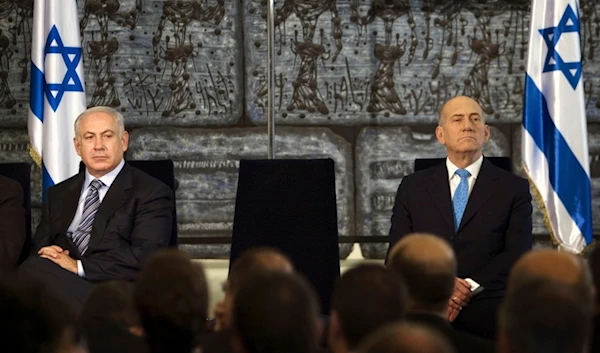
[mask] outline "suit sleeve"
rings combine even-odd
[[[4,190],[0,196],[0,227],[1,231],[0,242],[0,265],[3,267],[11,267],[16,265],[25,241],[25,235],[26,231],[25,224],[26,220],[23,205],[24,196],[20,184],[14,182],[3,186]]]
[[[412,223],[411,216],[408,205],[408,191],[410,188],[410,176],[405,176],[399,186],[396,196],[391,219],[391,225],[389,235],[389,239],[390,243],[388,251],[393,247],[396,242],[406,235],[412,233]]]
[[[41,217],[40,222],[37,227],[35,234],[32,240],[33,244],[33,251],[37,253],[38,250],[43,247],[53,245],[55,242],[55,238],[56,234],[51,234],[50,209],[51,198],[52,193],[52,189],[47,190],[47,198],[42,207],[42,213]]]
[[[81,259],[86,279],[92,282],[99,282],[116,279],[135,280],[145,260],[152,252],[168,246],[172,230],[173,210],[175,206],[173,192],[165,185],[161,183],[158,185],[154,184],[147,196],[140,201],[136,208],[135,219],[130,239],[130,246],[116,248],[94,256],[85,257]]]
[[[504,289],[509,272],[512,266],[519,258],[523,254],[531,249],[533,241],[532,232],[532,216],[531,195],[529,191],[529,185],[526,180],[520,179],[515,198],[511,207],[511,213],[505,237],[505,245],[504,250],[491,260],[488,264],[472,274],[471,278],[485,287],[486,290],[492,291]]]

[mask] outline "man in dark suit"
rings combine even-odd
[[[408,308],[407,321],[424,325],[439,331],[454,347],[457,353],[478,352],[476,353],[494,353],[494,346],[491,341],[453,329],[448,320],[448,304],[453,292],[457,265],[453,250],[445,241],[436,236],[429,234],[412,234],[405,237],[394,245],[389,258],[388,267],[403,279],[408,291]]]
[[[25,240],[26,234],[26,225],[25,210],[23,207],[24,194],[21,186],[17,181],[0,175],[0,268],[11,268],[17,265]]]
[[[437,140],[446,147],[448,156],[445,163],[404,177],[398,190],[391,220],[390,239],[391,246],[407,234],[415,232],[433,233],[449,241],[455,252],[458,265],[458,273],[452,298],[449,303],[450,309],[449,318],[457,327],[491,338],[495,332],[496,313],[499,302],[504,293],[506,280],[510,268],[520,255],[532,248],[531,197],[527,181],[493,165],[482,156],[482,146],[489,140],[490,129],[485,123],[481,107],[471,98],[461,96],[450,100],[442,107],[436,133]],[[468,278],[485,288],[482,292],[473,297]]]
[[[147,257],[154,251],[168,246],[172,228],[172,217],[174,205],[174,195],[167,185],[126,164],[122,158],[128,144],[128,134],[124,129],[123,116],[110,107],[94,107],[83,112],[75,122],[75,132],[74,145],[86,168],[77,175],[50,188],[42,212],[42,217],[33,241],[37,255],[32,256],[21,266],[22,270],[38,276],[61,293],[74,310],[78,311],[94,283],[98,283],[110,280],[134,280]]]

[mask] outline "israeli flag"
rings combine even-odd
[[[80,159],[77,155],[73,143],[74,131],[73,124],[78,115],[86,109],[81,42],[76,0],[34,0],[34,8],[31,63],[30,107],[28,119],[28,127],[31,146],[30,152],[35,161],[42,166],[44,195],[47,188],[77,174]]]
[[[586,121],[582,73],[582,61],[579,2],[575,0],[533,0],[531,12],[531,22],[528,61],[525,88],[524,111],[522,131],[522,149],[523,167],[535,188],[535,195],[543,211],[549,231],[561,250],[579,253],[592,241],[591,195]]]

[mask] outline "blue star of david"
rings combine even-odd
[[[79,77],[77,74],[76,69],[82,57],[82,49],[79,47],[65,47],[57,28],[53,26],[48,35],[46,42],[44,55],[53,54],[60,54],[62,57],[67,69],[66,73],[63,79],[62,83],[50,83],[44,82],[44,89],[45,95],[50,105],[55,113],[65,92],[84,92],[83,86]],[[56,91],[56,96],[51,93]]]
[[[569,4],[557,26],[539,30],[539,32],[543,37],[548,49],[544,65],[542,72],[561,71],[571,85],[575,90],[581,77],[582,71],[582,65],[581,60],[574,62],[565,62],[556,50],[556,46],[562,34],[565,33],[576,32],[579,36],[580,30],[580,23],[578,13],[576,14]],[[550,63],[552,59],[554,62]]]

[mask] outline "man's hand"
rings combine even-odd
[[[69,257],[69,250],[61,250],[61,252],[55,252],[55,256],[51,255],[41,254],[40,257],[48,259],[52,261],[62,267],[62,268],[75,274],[78,274],[78,269],[76,260]]]
[[[450,301],[451,303],[450,308],[457,308],[457,306],[461,308],[467,306],[471,298],[472,298],[471,285],[463,279],[459,278],[456,278],[455,283],[455,288],[452,296]]]
[[[61,253],[64,251],[62,248],[56,245],[51,245],[53,246],[48,246],[40,248],[39,252],[38,250],[38,255],[42,256],[43,255],[55,258]]]

